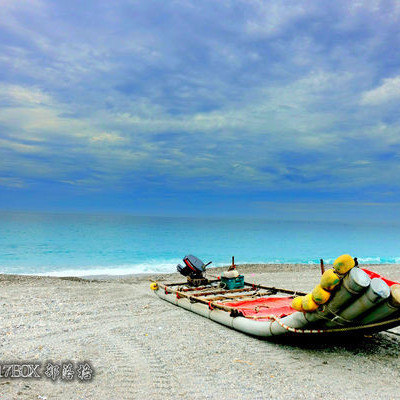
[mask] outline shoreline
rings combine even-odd
[[[149,275],[158,275],[156,274],[166,275],[175,273],[179,259],[176,263],[168,264],[168,268],[164,270],[166,264],[161,263],[162,268],[158,270],[153,268],[153,264],[134,264],[130,267],[116,267],[116,268],[104,266],[91,268],[86,266],[81,268],[66,267],[57,271],[53,269],[46,272],[17,272],[9,271],[5,272],[3,265],[3,270],[0,275],[42,276],[47,277],[94,277],[99,276],[106,277],[119,276],[117,277],[140,275],[144,274]],[[262,266],[265,268],[280,268],[288,266],[300,266],[304,268],[311,266],[321,265],[319,262],[254,262],[235,264],[241,268],[258,268]],[[358,258],[360,267],[373,268],[383,266],[393,266],[400,265],[400,262],[364,262]],[[216,270],[230,266],[230,262],[224,264],[210,267],[206,270]],[[324,260],[324,264],[328,269],[332,264],[333,260]],[[134,269],[141,266],[141,270]],[[9,267],[6,269],[11,269],[14,267]]]
[[[0,277],[24,277],[45,278],[64,279],[87,280],[115,280],[138,278],[138,279],[149,278],[157,276],[160,279],[165,279],[168,277],[179,277],[183,279],[185,278],[175,271],[171,272],[160,272],[138,272],[123,274],[98,274],[76,275],[65,275],[59,276],[51,274],[47,276],[45,273],[35,274],[30,274],[0,273]],[[280,272],[286,271],[291,272],[303,272],[311,269],[320,271],[320,264],[312,263],[249,263],[247,264],[236,264],[237,268],[240,273],[257,273]],[[360,264],[358,267],[375,270],[383,270],[388,273],[394,273],[393,268],[400,268],[400,263]],[[206,272],[210,274],[217,274],[227,269],[231,264],[227,264],[222,266],[207,268]],[[324,264],[325,270],[333,267],[332,264]]]

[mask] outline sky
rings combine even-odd
[[[400,220],[400,3],[396,1],[363,1],[163,0],[87,0],[83,2],[75,0],[0,0],[0,209],[93,212],[123,212],[140,215],[210,215],[302,219],[367,219]]]

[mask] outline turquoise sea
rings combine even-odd
[[[400,263],[400,224],[392,224],[273,221],[244,218],[192,218],[142,217],[118,215],[55,214],[2,212],[0,216],[0,273],[61,275],[119,274],[153,272],[174,272],[176,265],[185,254],[191,253],[205,261],[213,261],[214,266],[230,264],[233,254],[237,263],[317,263],[321,257],[329,263],[341,254],[348,253],[359,258],[362,263]]]

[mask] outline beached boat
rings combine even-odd
[[[389,280],[369,270],[357,266],[357,261],[348,255],[343,255],[336,260],[332,269],[323,272],[320,282],[310,294],[244,282],[242,275],[230,276],[209,280],[204,277],[205,265],[199,265],[200,260],[192,256],[184,257],[185,267],[178,266],[178,271],[188,278],[187,282],[173,283],[152,282],[151,287],[159,298],[241,332],[259,337],[269,338],[284,335],[317,335],[362,334],[382,331],[400,325],[400,283]],[[191,263],[191,257],[195,262]]]

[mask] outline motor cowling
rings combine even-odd
[[[178,264],[177,269],[177,271],[183,275],[184,276],[189,277],[192,279],[200,279],[204,278],[205,266],[206,266],[203,261],[193,255],[186,255],[183,259],[184,266]]]

